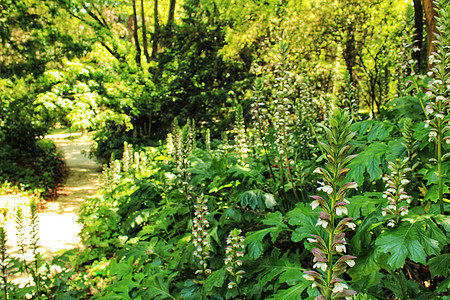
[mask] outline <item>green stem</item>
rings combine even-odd
[[[285,142],[285,158],[286,160],[288,173],[291,184],[294,194],[297,203],[298,201],[299,203],[299,199],[297,195],[297,194],[293,180],[292,175],[290,168],[290,165],[286,150],[286,140]]]
[[[443,193],[443,186],[442,165],[442,146],[441,125],[441,120],[439,119],[437,120],[438,126],[438,132],[437,141],[438,139],[437,148],[437,157],[438,173],[438,177],[439,181],[438,184],[439,194],[440,214],[444,214]]]
[[[331,203],[330,210],[331,208],[329,227],[330,225],[329,231],[328,249],[327,259],[328,257],[327,268],[327,289],[325,297],[326,296],[327,300],[331,300],[332,298],[332,291],[331,284],[332,276],[333,256],[332,249],[334,237],[334,216],[335,218],[333,209],[335,205],[336,200],[335,195],[336,191],[335,193],[336,186],[333,185],[333,190],[332,197],[330,197]]]

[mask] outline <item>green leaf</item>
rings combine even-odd
[[[224,283],[226,278],[227,272],[225,268],[222,268],[218,270],[211,273],[204,282],[204,287],[206,291],[210,291],[215,287],[219,288],[222,287]]]
[[[378,180],[382,172],[380,165],[382,158],[386,153],[389,149],[387,145],[380,142],[376,142],[369,145],[354,159],[349,163],[348,167],[351,169],[347,175],[346,181],[353,181],[357,182],[359,186],[362,186],[364,179],[364,172],[366,171],[370,174],[370,179],[374,180]]]
[[[270,256],[266,257],[262,261],[259,266],[262,270],[257,273],[260,279],[261,286],[266,286],[270,282],[271,282],[278,276],[278,284],[285,283],[289,285],[294,285],[298,283],[302,277],[302,271],[303,269],[300,263],[300,258],[298,254],[290,254],[286,252],[280,257],[281,253],[279,249],[275,248],[272,252]]]
[[[270,227],[272,228],[267,228],[257,231],[252,232],[247,235],[245,239],[245,243],[247,244],[249,257],[253,259],[256,259],[260,257],[263,253],[263,244],[262,242],[264,238],[267,234],[275,232],[278,229],[275,227]]]
[[[265,219],[262,220],[263,224],[273,226],[271,227],[249,233],[245,239],[246,244],[248,245],[249,255],[252,259],[257,259],[263,252],[263,245],[262,241],[267,234],[271,234],[272,240],[271,238],[272,244],[276,240],[278,236],[283,230],[287,230],[288,228],[284,222],[282,217],[281,212],[278,211],[274,213],[268,213]]]
[[[380,205],[382,205],[387,201],[381,196],[384,195],[380,192],[367,192],[362,195],[357,195],[347,199],[351,203],[347,205],[348,213],[349,217],[358,219],[362,216],[368,217],[370,214],[379,210]]]
[[[378,237],[375,243],[379,252],[384,253],[389,253],[390,255],[387,262],[394,270],[403,267],[406,257],[418,263],[426,264],[427,255],[438,255],[441,249],[447,242],[445,236],[437,227],[433,220],[428,216],[411,216],[407,218],[404,218],[399,227],[385,232]]]
[[[178,276],[178,272],[163,271],[154,275],[150,276],[143,281],[141,288],[146,288],[145,299],[153,299],[157,300],[168,299],[177,299],[171,295],[169,290],[169,286],[174,277]]]
[[[321,226],[317,227],[315,226],[319,215],[317,211],[312,211],[311,207],[307,206],[303,203],[298,203],[294,209],[290,211],[286,214],[286,218],[290,226],[297,226],[291,236],[291,240],[294,242],[299,242],[308,237],[312,234],[318,235],[324,238],[325,230]]]
[[[254,210],[257,209],[264,211],[266,207],[267,208],[272,209],[277,204],[272,194],[264,193],[263,191],[259,190],[250,190],[243,193],[238,196],[238,200],[240,203],[242,207],[250,206],[249,207]]]
[[[310,282],[305,280],[302,278],[301,282],[296,285],[289,288],[288,289],[278,290],[276,294],[272,295],[272,297],[266,299],[275,299],[292,300],[296,300],[305,298],[302,295],[303,291],[309,287],[310,286]]]
[[[372,142],[376,140],[382,141],[386,139],[388,137],[395,127],[391,122],[385,121],[374,121],[374,125],[369,132],[367,136],[367,138],[368,142]]]
[[[432,277],[435,277],[439,275],[446,277],[448,276],[450,268],[450,253],[446,253],[446,254],[439,255],[430,259],[429,259],[428,263]]]

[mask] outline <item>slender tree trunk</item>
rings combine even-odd
[[[168,29],[169,33],[171,33],[173,29],[174,20],[174,16],[175,10],[176,0],[170,0],[169,13],[168,17],[167,24],[166,28]]]
[[[145,20],[144,5],[143,0],[141,0],[141,9],[142,27],[143,45],[144,54],[148,64],[150,61],[150,56],[148,50],[148,44],[146,27]]]
[[[429,57],[432,53],[436,51],[433,41],[437,40],[435,35],[437,32],[437,30],[435,22],[435,18],[437,15],[437,13],[435,9],[436,7],[432,0],[422,0],[423,2],[423,11],[425,12],[425,16],[427,24],[427,56]],[[427,60],[427,70],[430,70],[432,66],[432,63],[431,65],[428,59]]]
[[[158,50],[158,45],[160,30],[158,12],[158,0],[154,0],[154,33],[152,39],[152,58],[153,60],[156,59],[157,54]]]
[[[134,24],[133,31],[134,41],[135,39],[136,54],[135,58],[136,62],[139,67],[141,66],[141,49],[139,44],[138,29],[137,16],[136,5],[136,1],[134,0],[132,1],[133,11],[133,18]]]
[[[345,47],[343,51],[343,55],[347,70],[349,74],[350,83],[354,86],[355,86],[355,82],[354,73],[353,69],[356,63],[356,51],[354,33],[353,26],[349,25],[347,29],[347,40],[345,44]]]
[[[420,50],[416,51],[413,51],[412,56],[413,59],[417,61],[417,66],[419,74],[422,68],[422,53],[423,31],[423,10],[421,0],[414,0],[415,25],[414,43],[412,44]]]

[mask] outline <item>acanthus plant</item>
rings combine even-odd
[[[245,272],[246,271],[241,270],[242,263],[242,258],[245,252],[244,236],[241,236],[242,231],[239,229],[233,229],[230,233],[226,240],[227,244],[225,251],[226,256],[224,260],[225,262],[226,269],[230,274],[233,278],[233,280],[229,282],[228,287],[230,289],[236,288],[240,297],[240,299],[244,299],[242,292],[239,286]]]
[[[450,154],[445,152],[444,143],[450,144],[450,119],[449,117],[450,107],[450,15],[448,8],[446,11],[447,0],[434,1],[438,9],[439,16],[436,20],[436,26],[439,32],[436,36],[435,46],[436,50],[429,58],[430,62],[434,67],[427,73],[431,78],[428,84],[426,96],[428,100],[425,111],[427,117],[426,126],[430,128],[429,135],[429,139],[435,143],[436,147],[436,157],[435,161],[438,169],[438,186],[440,213],[444,215],[444,206],[443,195],[444,179],[443,162]]]
[[[353,182],[343,183],[349,170],[346,166],[357,155],[347,155],[351,148],[348,144],[357,133],[351,131],[350,126],[352,122],[348,114],[340,110],[336,110],[330,121],[330,128],[323,126],[326,133],[328,142],[319,142],[326,153],[327,162],[325,168],[317,167],[314,172],[323,176],[323,182],[318,182],[321,186],[317,189],[325,192],[326,196],[322,197],[317,195],[311,196],[314,200],[311,204],[313,210],[319,207],[322,209],[316,226],[322,226],[328,234],[328,239],[324,239],[317,235],[313,235],[307,240],[315,246],[312,250],[315,263],[313,267],[316,271],[305,271],[303,277],[314,282],[312,287],[317,287],[321,295],[316,297],[315,300],[325,300],[344,298],[350,298],[357,293],[349,288],[342,278],[348,266],[353,268],[355,256],[345,254],[347,250],[345,234],[346,229],[355,229],[356,224],[352,223],[352,218],[345,217],[348,213],[346,206],[350,202],[345,198],[349,189],[357,189],[357,184]]]
[[[235,134],[236,151],[238,155],[238,162],[243,166],[249,166],[246,162],[250,151],[243,115],[243,109],[241,105],[238,105],[236,109],[236,115],[235,126],[234,130]]]
[[[211,258],[209,253],[210,249],[209,235],[207,231],[210,225],[207,219],[209,212],[207,205],[208,199],[204,198],[203,195],[201,197],[197,197],[197,204],[193,205],[195,209],[194,214],[192,231],[193,239],[193,244],[195,249],[193,255],[199,260],[199,264],[200,268],[196,272],[196,274],[201,274],[204,280],[212,272],[208,267],[207,259]]]
[[[169,142],[173,147],[172,154],[175,161],[178,174],[178,180],[180,187],[179,189],[180,193],[184,195],[186,199],[186,203],[192,216],[193,212],[192,205],[192,198],[193,200],[192,191],[193,187],[190,183],[191,177],[191,173],[189,170],[190,165],[190,161],[189,156],[195,148],[195,133],[194,122],[188,119],[186,124],[181,130],[176,122],[174,125],[173,133],[172,137],[173,141]]]
[[[284,170],[286,167],[287,173],[287,178],[293,191],[297,203],[299,201],[291,170],[292,160],[289,156],[291,149],[291,142],[293,117],[292,116],[293,104],[290,98],[291,89],[290,82],[292,75],[288,68],[289,68],[288,55],[288,44],[281,42],[278,48],[279,60],[278,69],[276,70],[275,89],[273,115],[273,122],[276,135],[276,144],[278,148],[278,156],[277,160],[280,172],[280,179],[281,187],[285,187],[285,174]],[[289,208],[286,202],[286,208]]]
[[[402,160],[398,159],[394,162],[389,162],[389,166],[390,174],[384,176],[383,178],[386,183],[386,189],[383,193],[383,198],[387,198],[388,206],[383,208],[382,207],[384,217],[388,214],[392,216],[387,226],[392,227],[396,226],[399,222],[401,217],[407,215],[409,212],[409,206],[412,197],[408,195],[405,189],[406,185],[410,182],[406,177],[406,175],[411,169],[407,166],[408,158]],[[402,202],[406,202],[408,205],[402,205]]]

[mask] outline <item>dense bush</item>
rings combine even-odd
[[[28,190],[35,190],[42,194],[43,197],[51,198],[56,196],[56,191],[59,185],[65,179],[65,165],[61,153],[57,152],[56,148],[53,142],[49,140],[39,140],[31,145],[29,151],[25,151],[20,148],[16,148],[7,144],[0,145],[0,182],[7,181]]]

